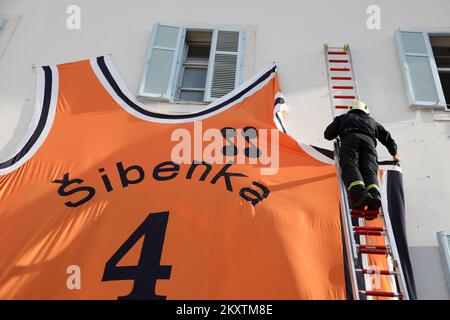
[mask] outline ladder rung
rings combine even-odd
[[[377,236],[384,236],[385,234],[385,232],[373,231],[367,231],[363,230],[365,231],[356,231],[354,232],[356,235],[360,235]]]
[[[332,63],[347,63],[350,61],[348,60],[334,59],[330,59],[329,62]]]
[[[376,210],[372,210],[356,209],[351,209],[351,213],[354,214],[361,214],[376,215],[380,215],[380,212]]]
[[[361,226],[355,226],[353,227],[356,232],[356,230],[361,231],[376,231],[380,232],[387,231],[382,227],[377,227]]]
[[[401,293],[396,292],[378,291],[369,291],[359,290],[359,293],[367,296],[371,296],[390,297],[399,297],[399,298],[403,297],[403,294]]]
[[[355,218],[364,218],[368,220],[372,220],[378,218],[380,215],[361,214],[352,214],[352,217]]]
[[[352,80],[352,77],[331,77],[331,80]]]
[[[360,245],[356,245],[360,248],[369,249],[373,248],[374,249],[386,249],[388,248],[384,245],[379,245],[363,244],[358,244]]]
[[[387,247],[386,246],[374,245],[357,245],[359,255],[360,254],[371,254],[384,255],[389,253],[389,251]]]
[[[348,89],[350,90],[355,88],[352,86],[332,86],[333,89]]]
[[[356,230],[353,232],[357,235],[361,235],[378,236],[382,236],[386,234],[386,233],[382,231],[378,231],[360,230]]]
[[[350,68],[330,68],[330,71],[350,71]]]
[[[350,213],[353,218],[364,218],[367,220],[372,220],[383,216],[383,214],[378,211],[374,210],[368,210],[356,209],[352,209]]]
[[[337,99],[355,99],[356,97],[357,96],[349,95],[335,95],[334,98]]]
[[[329,51],[328,54],[331,55],[345,55],[348,53],[344,51]]]
[[[358,252],[360,254],[369,254],[382,255],[386,255],[388,253],[387,250],[375,249],[359,249]]]
[[[385,275],[398,275],[398,273],[397,271],[383,270],[370,269],[366,269],[362,268],[364,269],[356,269],[356,272],[358,272],[366,274],[370,274]]]
[[[346,105],[336,105],[335,108],[338,109],[347,109],[350,107]]]

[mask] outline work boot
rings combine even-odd
[[[373,199],[369,206],[368,205],[368,210],[379,211],[382,205],[381,197],[380,192],[379,192],[377,187],[372,187],[367,190],[368,193],[370,193]]]
[[[362,183],[361,185],[356,185],[350,188],[349,192],[349,198],[350,208],[353,209],[363,209],[372,202],[372,195],[368,192],[366,191],[365,187]]]
[[[356,200],[351,199],[350,204],[350,208],[353,209],[365,209],[366,205],[370,207],[373,201],[373,198],[371,194],[365,191],[360,194],[359,198],[354,199]]]

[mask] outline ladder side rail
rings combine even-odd
[[[353,297],[356,300],[360,300],[359,286],[358,283],[355,265],[355,261],[357,261],[358,257],[355,240],[353,234],[350,211],[345,188],[341,179],[341,170],[339,165],[338,146],[338,142],[334,142],[334,157],[336,164],[336,169],[337,173],[339,190],[340,194],[341,214],[343,225],[344,230],[344,234],[346,245],[347,260],[349,265],[349,270],[351,282]]]
[[[328,54],[329,48],[327,44],[324,44],[325,61],[326,65],[327,81],[329,93],[330,103],[332,115],[333,119],[336,117],[332,94],[332,91],[331,76],[330,71],[329,58]]]
[[[353,63],[352,56],[349,43],[348,45],[347,43],[344,47],[347,53],[349,62],[350,70],[354,85],[354,89],[356,100],[359,100],[359,94],[357,82],[355,75],[354,67]]]
[[[398,270],[398,279],[400,290],[403,295],[403,300],[409,300],[409,292],[408,292],[404,275],[401,261],[399,257],[398,249],[396,243],[392,226],[389,214],[387,196],[387,192],[381,192],[383,217],[385,223],[385,227],[387,231],[387,236],[392,254],[395,266]],[[383,184],[382,188],[384,189],[386,186],[386,179],[383,179]]]

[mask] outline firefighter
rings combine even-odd
[[[397,153],[397,146],[390,134],[383,126],[375,121],[369,114],[368,106],[363,101],[353,100],[348,112],[335,118],[333,122],[327,127],[324,133],[325,139],[332,140],[339,136],[341,141],[341,145],[339,151],[340,165],[342,173],[342,178],[347,188],[350,200],[350,208],[357,209],[379,210],[381,206],[381,196],[379,191],[377,175],[378,173],[378,161],[376,149],[377,139],[388,149],[389,153],[393,156],[395,161],[400,161],[400,157]]]

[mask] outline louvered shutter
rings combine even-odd
[[[398,44],[403,75],[406,83],[407,92],[410,104],[416,106],[440,108],[446,108],[445,100],[437,69],[429,39],[428,34],[422,32],[400,31],[396,35]]]
[[[450,232],[447,232],[441,231],[437,233],[441,256],[446,277],[449,290],[450,290]]]
[[[148,52],[141,80],[139,91],[139,96],[154,98],[168,101],[172,99],[174,91],[174,87],[176,80],[176,74],[180,61],[181,53],[183,46],[186,30],[182,27],[158,24],[155,24],[152,33]]]
[[[213,33],[211,48],[207,79],[205,94],[205,100],[210,101],[219,98],[230,92],[241,83],[241,73],[243,54],[243,32],[234,30],[214,30]]]
[[[0,17],[0,32],[3,30],[6,25],[6,19]]]

